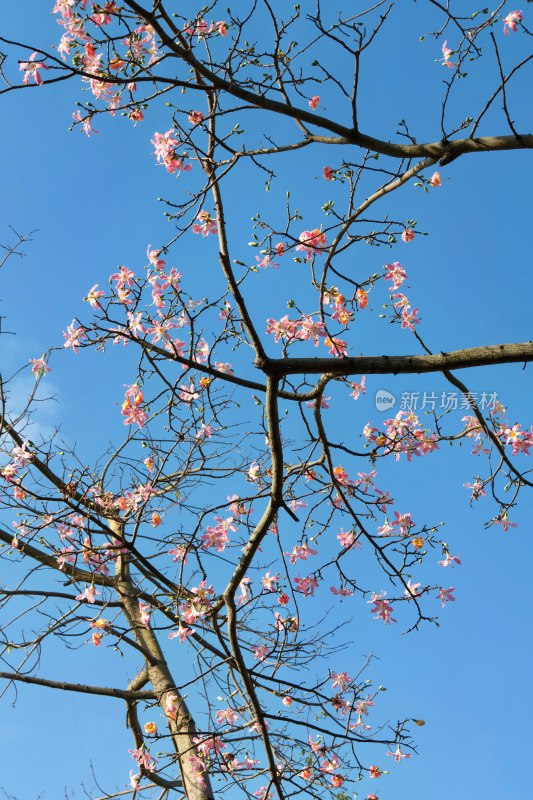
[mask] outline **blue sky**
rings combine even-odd
[[[397,766],[383,756],[374,760],[392,770],[378,782],[380,799],[504,796],[510,800],[526,800],[529,721],[532,709],[530,682],[531,644],[529,610],[531,500],[524,494],[513,518],[520,526],[506,533],[482,525],[497,510],[488,505],[471,509],[463,485],[479,471],[467,445],[441,452],[409,464],[381,463],[381,483],[394,488],[398,509],[411,508],[415,518],[431,523],[446,519],[445,539],[464,562],[445,578],[456,587],[457,602],[442,610],[439,628],[427,626],[405,637],[402,623],[386,628],[359,605],[352,629],[339,632],[339,640],[351,642],[345,656],[355,671],[362,656],[377,656],[368,675],[388,689],[380,700],[380,718],[423,717],[427,726],[416,730],[420,756]],[[154,131],[171,127],[162,104],[135,128],[123,118],[98,120],[99,135],[91,138],[67,130],[80,93],[75,81],[54,87],[11,93],[0,98],[5,124],[0,127],[0,151],[3,155],[0,241],[10,242],[9,224],[21,232],[36,231],[23,259],[13,259],[2,271],[2,326],[18,336],[0,338],[2,370],[8,372],[62,341],[61,332],[75,315],[87,313],[82,300],[93,283],[104,285],[117,264],[141,268],[148,243],[162,244],[173,234],[156,198],[179,196],[185,178],[177,181],[156,166],[150,141]],[[468,155],[441,170],[443,187],[427,194],[410,184],[385,203],[392,218],[418,220],[419,229],[430,233],[408,247],[398,243],[392,252],[363,247],[357,254],[363,274],[379,270],[385,261],[401,260],[408,270],[412,295],[421,311],[424,337],[435,350],[530,339],[530,294],[525,270],[530,250],[530,153]],[[131,765],[122,704],[22,687],[15,708],[3,698],[0,742],[9,754],[0,785],[19,798],[57,798],[67,786],[73,797],[81,797],[80,780],[90,781],[89,761],[93,761],[106,788],[125,783]],[[421,4],[405,4],[406,13],[394,15],[378,50],[371,51],[362,84],[361,125],[365,131],[393,138],[399,119],[407,118],[420,138],[439,139],[437,96],[441,89],[440,42],[417,39],[426,28]],[[99,441],[121,434],[114,423],[124,384],[132,382],[131,363],[122,351],[103,356],[87,352],[78,358],[67,352],[53,355],[49,389],[56,398],[38,418],[45,431],[60,423],[65,437],[89,460],[98,454]],[[267,197],[261,188],[265,178],[251,173],[231,179],[226,211],[237,258],[250,259],[251,215],[263,207],[275,214],[287,188],[310,227],[327,221],[317,215],[325,199],[340,197],[340,187],[321,180],[322,167],[344,157],[333,150],[278,157],[278,178]],[[518,364],[459,375],[475,392],[498,392],[512,422],[531,424],[532,372]],[[374,403],[375,391],[439,393],[448,388],[440,376],[369,377],[367,395],[337,416],[338,434],[356,442],[364,423],[381,419]],[[41,1],[21,2],[3,13],[4,35],[44,46],[57,39],[57,27]],[[289,294],[300,286],[298,264],[281,271],[258,274],[250,302],[257,319],[284,314]],[[366,354],[417,352],[417,345],[409,334],[369,314],[355,349]],[[216,250],[190,237],[179,243],[176,261],[193,286],[205,282],[210,258],[216,268]],[[84,672],[118,686],[129,668],[109,653],[84,654]],[[466,83],[453,110],[459,120],[472,113],[476,95],[494,85],[495,67],[491,61],[487,81]],[[42,673],[76,680],[62,651],[53,650],[44,657]],[[509,90],[510,103],[524,130],[531,127],[523,111],[524,82]],[[522,37],[505,39],[496,33],[508,65],[524,46]],[[488,117],[481,133],[508,133],[496,108]],[[377,311],[388,298],[376,290],[369,305]],[[323,113],[334,113],[336,99],[324,97]],[[26,375],[20,375],[16,391],[27,391]]]

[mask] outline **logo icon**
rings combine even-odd
[[[396,403],[396,399],[394,395],[386,390],[381,389],[376,392],[375,399],[375,405],[377,410],[382,411],[387,411],[393,407]]]

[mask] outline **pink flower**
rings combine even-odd
[[[386,264],[385,269],[387,270],[387,274],[385,276],[385,280],[392,280],[394,289],[398,289],[407,277],[405,270],[399,262],[394,262],[391,264]]]
[[[405,596],[409,599],[420,596],[421,593],[420,590],[421,583],[412,583],[408,579],[407,586],[404,592]]]
[[[302,578],[298,575],[293,581],[296,585],[296,589],[298,592],[302,592],[305,596],[314,595],[315,590],[318,586],[318,582],[312,575]]]
[[[96,595],[101,594],[96,591],[94,585],[91,584],[90,586],[86,587],[83,593],[75,597],[75,599],[81,602],[87,601],[91,604],[94,604]]]
[[[371,609],[371,613],[375,614],[375,619],[382,619],[386,625],[396,621],[392,616],[393,610],[389,600],[384,599],[385,595],[385,591],[380,594],[373,593],[371,600],[367,602],[374,604]]]
[[[507,532],[510,527],[517,527],[517,523],[509,521],[506,513],[500,515],[493,520],[493,523],[502,525],[504,531]]]
[[[442,607],[449,601],[454,602],[455,598],[453,595],[454,587],[451,587],[448,589],[441,588],[438,593],[437,598],[441,600]]]
[[[442,47],[442,53],[443,55],[442,64],[450,68],[454,68],[456,66],[455,63],[451,62],[450,59],[453,51],[447,47],[447,41],[444,41]]]
[[[452,556],[448,553],[446,553],[445,559],[438,562],[439,565],[445,567],[456,564],[460,565],[461,561],[458,556]]]
[[[143,111],[139,108],[134,108],[129,111],[128,118],[134,122],[134,128],[136,123],[142,121],[144,117]]]
[[[93,114],[89,114],[85,116],[79,111],[73,112],[72,117],[75,122],[81,125],[81,129],[79,129],[89,137],[92,133],[99,135],[99,131],[93,128],[91,124]]]
[[[149,772],[155,772],[155,767],[156,761],[152,758],[150,754],[144,750],[144,743],[140,748],[133,750],[130,749],[129,752],[138,765],[144,767],[145,770]]]
[[[309,107],[313,110],[315,110],[318,105],[320,101],[320,96],[318,95],[314,95],[309,101]]]
[[[283,696],[282,702],[286,707],[290,707],[292,705],[293,701],[293,699],[289,696],[285,696],[284,698]]]
[[[177,695],[173,693],[167,693],[165,700],[165,714],[172,719],[176,719],[178,709],[177,702]]]
[[[335,173],[335,171],[331,168],[327,166],[324,166],[323,171],[323,175],[326,181],[331,181],[331,180]]]
[[[39,73],[40,68],[47,70],[50,68],[42,62],[35,61],[38,52],[33,52],[27,62],[21,62],[18,69],[24,72],[23,84],[27,85],[32,77],[38,86],[43,85],[43,81]]]
[[[415,235],[415,231],[409,228],[406,228],[401,235],[401,238],[404,243],[408,243],[412,241],[414,239]]]
[[[355,295],[361,309],[367,308],[368,303],[368,292],[362,288],[358,288]]]
[[[331,586],[330,591],[333,595],[340,596],[344,597],[353,596],[353,591],[352,591],[346,587],[347,588],[342,588],[342,587],[338,589],[335,587]]]
[[[228,26],[226,22],[224,21],[218,21],[215,25],[216,28],[221,36],[226,36],[227,34]]]
[[[264,645],[258,645],[254,647],[253,654],[255,659],[259,661],[263,661],[267,658],[270,653],[270,651],[268,647]]]
[[[315,254],[321,254],[328,246],[326,235],[318,228],[308,231],[303,231],[299,236],[300,244],[296,245],[296,250],[306,252],[306,258],[309,262]]]
[[[101,305],[98,300],[105,295],[105,292],[101,290],[98,290],[98,284],[95,284],[89,291],[87,297],[83,299],[88,302],[91,307],[102,309]]]
[[[504,25],[503,31],[505,35],[509,35],[511,31],[516,33],[517,29],[517,24],[519,24],[523,18],[523,13],[520,11],[513,11],[506,16],[503,21]]]
[[[359,383],[354,382],[350,384],[353,390],[350,395],[353,399],[358,399],[361,393],[366,394],[366,385],[365,387],[366,380],[366,376],[363,375]]]
[[[30,363],[33,365],[31,370],[37,379],[43,376],[52,370],[48,367],[45,361],[44,356],[38,359],[36,358],[30,359]]]
[[[379,778],[382,774],[382,772],[378,766],[373,765],[369,767],[369,777],[372,778]]]
[[[87,338],[83,327],[75,327],[75,320],[73,320],[71,325],[67,326],[67,331],[62,333],[65,339],[64,346],[66,348],[72,348],[75,353],[78,353],[78,347],[82,339]]]
[[[177,631],[174,631],[168,634],[169,639],[179,638],[180,642],[181,643],[185,642],[188,637],[194,634],[194,629],[189,627],[183,626],[180,623]]]
[[[195,234],[201,233],[204,238],[210,234],[216,234],[218,231],[216,221],[210,216],[209,212],[202,210],[197,217],[198,222],[193,224],[192,229]]]
[[[175,129],[170,129],[164,134],[155,131],[152,141],[154,148],[154,155],[156,155],[157,162],[163,164],[169,173],[173,174],[178,171],[190,171],[193,166],[189,164],[185,165],[183,161],[183,157],[178,156],[176,149],[180,145],[180,141],[172,137]]]
[[[432,176],[430,179],[430,184],[435,187],[440,187],[441,185],[441,181],[440,174],[437,170]]]
[[[197,125],[204,120],[204,116],[202,112],[193,110],[188,114],[188,119],[191,124],[196,126]]]
[[[191,382],[188,386],[184,384],[180,385],[181,392],[179,394],[179,399],[189,405],[195,400],[199,399],[199,394],[200,393],[196,392],[194,384]]]
[[[276,585],[279,580],[280,575],[272,575],[268,571],[261,579],[261,584],[266,592],[271,592],[276,590]]]
[[[227,709],[216,711],[216,720],[218,724],[225,722],[230,726],[234,726],[236,722],[240,717],[240,715],[229,707]]]
[[[399,744],[394,752],[390,751],[386,754],[389,756],[393,757],[397,763],[402,762],[402,759],[409,758],[411,757],[410,754],[404,753],[402,752]]]
[[[151,610],[149,605],[139,600],[139,611],[141,623],[147,628],[150,628],[150,620]]]

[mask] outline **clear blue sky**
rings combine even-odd
[[[410,464],[382,463],[379,482],[394,488],[398,510],[410,508],[416,520],[446,521],[445,539],[464,564],[440,579],[456,587],[457,602],[442,609],[440,628],[427,626],[405,637],[401,623],[386,628],[359,605],[350,631],[341,630],[339,641],[354,640],[344,657],[355,673],[362,656],[374,653],[378,659],[368,674],[389,689],[379,702],[393,721],[407,715],[427,720],[416,732],[420,756],[397,766],[384,755],[374,760],[392,771],[377,783],[381,800],[448,800],[452,797],[504,797],[508,800],[526,800],[530,717],[533,710],[530,681],[533,652],[530,628],[531,501],[525,494],[513,518],[520,526],[505,533],[497,526],[485,531],[482,523],[498,510],[489,504],[471,509],[463,485],[480,471],[467,446],[448,453],[443,451]],[[58,86],[8,94],[0,99],[3,123],[0,127],[2,166],[0,241],[10,241],[9,224],[21,232],[37,230],[24,259],[13,259],[2,272],[2,326],[18,334],[0,339],[1,370],[8,372],[61,341],[61,332],[73,317],[87,312],[81,300],[94,283],[104,284],[118,263],[141,268],[147,244],[162,245],[172,234],[156,198],[180,192],[182,185],[155,166],[150,140],[154,131],[171,127],[161,106],[135,128],[122,118],[98,120],[100,135],[90,138],[67,130],[80,93],[75,80]],[[362,272],[398,259],[408,268],[411,290],[423,318],[423,334],[435,350],[531,339],[529,271],[531,214],[529,153],[466,156],[441,170],[443,187],[427,195],[409,184],[388,203],[391,217],[416,220],[430,235],[389,251],[361,249]],[[21,800],[56,800],[66,786],[72,797],[82,797],[81,779],[91,786],[89,762],[93,761],[106,789],[125,782],[131,765],[122,704],[22,687],[15,708],[4,698],[0,720],[0,741],[5,757],[0,786]],[[419,138],[439,139],[437,98],[443,77],[438,42],[417,39],[425,29],[421,4],[405,3],[406,14],[396,13],[363,74],[361,124],[365,132],[392,138],[400,119],[407,118]],[[43,428],[62,423],[65,436],[88,460],[98,452],[98,435],[106,442],[118,429],[107,420],[132,376],[123,352],[105,359],[86,352],[80,359],[67,352],[53,359],[49,385],[57,399],[39,418]],[[319,208],[338,188],[322,183],[321,167],[343,157],[329,150],[279,158],[280,178],[267,199],[272,209],[289,187],[310,228],[320,223]],[[475,371],[461,376],[474,392],[498,392],[511,421],[531,425],[532,369],[514,365]],[[440,393],[447,387],[439,376],[369,378],[367,395],[339,415],[338,432],[355,442],[366,421],[376,424],[375,391]],[[3,11],[3,35],[44,46],[57,39],[57,27],[42,0],[23,0]],[[242,258],[249,258],[250,216],[266,202],[259,190],[262,180],[249,176],[246,193],[235,183],[228,201],[231,237],[242,242]],[[405,353],[418,350],[410,334],[369,318],[353,354]],[[259,275],[253,307],[258,317],[286,313],[287,273]],[[86,672],[111,684],[123,680],[124,669],[109,653],[87,652]],[[196,240],[180,243],[180,270],[204,281],[206,260]],[[473,114],[476,91],[493,86],[498,74],[490,61],[490,81],[464,88],[457,118]],[[59,649],[44,656],[42,673],[76,681]],[[528,88],[520,83],[509,96],[519,127],[529,131],[531,124],[522,110]],[[524,44],[522,38],[504,38],[495,30],[508,66]],[[502,121],[490,114],[482,134],[507,133]],[[377,293],[370,304],[377,309],[388,298]],[[82,421],[91,412],[91,426]],[[20,393],[28,386],[21,377]]]

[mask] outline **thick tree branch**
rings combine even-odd
[[[489,345],[435,354],[349,357],[336,359],[332,358],[299,358],[269,359],[257,364],[265,373],[275,375],[304,374],[327,374],[331,376],[345,376],[355,374],[416,374],[436,372],[499,364],[528,362],[533,361],[533,342]]]
[[[114,697],[118,699],[131,700],[156,699],[157,695],[152,691],[140,691],[126,690],[110,687],[95,686],[48,679],[8,672],[0,672],[0,679],[42,686],[61,690],[103,696],[107,696]]]

